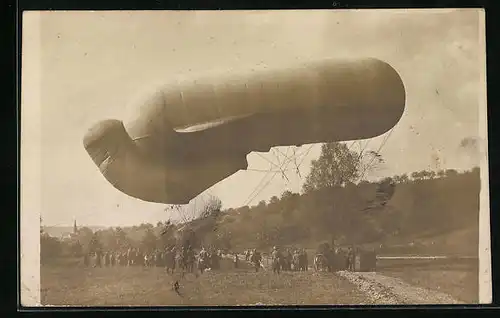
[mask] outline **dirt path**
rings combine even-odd
[[[336,274],[346,279],[358,287],[359,290],[363,292],[374,302],[381,304],[461,304],[462,302],[455,299],[447,294],[423,288],[410,285],[397,278],[385,276],[374,272],[355,272],[341,271]]]
[[[387,276],[374,272],[358,272],[340,271],[335,274],[345,279],[351,283],[366,296],[368,302],[379,304],[463,304],[464,302],[460,301],[445,293],[411,285],[398,278]],[[265,270],[269,270],[268,265],[271,261],[264,257],[262,266]],[[310,273],[314,273],[313,269],[310,265]]]

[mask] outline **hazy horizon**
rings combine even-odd
[[[40,142],[41,152],[41,201],[40,212],[45,226],[72,225],[75,218],[79,225],[106,226],[125,226],[164,221],[176,215],[164,211],[165,205],[145,202],[123,194],[106,181],[83,148],[82,141],[84,132],[98,121],[108,118],[126,120],[130,103],[137,94],[152,84],[191,74],[265,64],[348,56],[373,57],[386,61],[398,71],[405,85],[407,96],[406,111],[380,152],[386,163],[368,177],[375,178],[423,170],[455,169],[466,170],[479,165],[479,114],[481,61],[485,46],[480,35],[478,10],[408,10],[298,11],[128,12],[45,12],[24,14],[24,20],[39,14],[40,48],[41,129],[38,142],[33,136],[24,140],[26,144]],[[297,147],[300,176],[292,162],[286,177],[265,173],[284,159],[288,146],[267,152],[248,154],[249,170],[238,172],[209,189],[190,205],[200,204],[207,192],[220,198],[224,208],[254,205],[286,190],[299,192],[312,160],[319,156],[320,144]],[[377,150],[386,138],[386,134],[359,143],[368,150]],[[266,186],[249,202],[261,186]]]

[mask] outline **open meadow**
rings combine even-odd
[[[187,274],[182,278],[180,273],[168,274],[163,268],[155,267],[146,268],[140,267],[86,268],[79,266],[46,265],[41,267],[42,289],[42,304],[47,305],[104,306],[210,306],[281,305],[316,305],[385,304],[391,303],[386,294],[376,295],[377,291],[363,291],[348,280],[334,273],[316,272],[282,272],[279,276],[263,269],[256,274],[244,261],[236,270],[229,260],[222,260],[220,270],[207,272],[202,275]],[[443,293],[460,302],[469,303],[477,302],[478,289],[477,266],[474,262],[450,263],[442,263],[416,262],[412,265],[403,263],[397,264],[393,261],[379,261],[380,272],[372,273],[383,280],[367,282],[377,286],[386,281],[389,285],[385,289],[394,289],[389,284],[408,284],[397,294],[391,294],[401,302],[406,299],[411,303],[425,302],[440,303],[439,299],[433,299],[432,293]],[[429,291],[429,298],[423,300],[411,290],[410,286],[422,288]],[[180,285],[179,294],[173,290],[173,285],[176,280]]]
[[[209,271],[197,277],[193,274],[188,274],[183,278],[178,274],[170,275],[162,268],[125,267],[97,268],[45,266],[41,268],[42,303],[53,305],[101,306],[133,305],[138,306],[155,306],[254,305],[259,303],[267,305],[276,305],[280,304],[293,305],[346,304],[366,304],[367,302],[363,294],[347,281],[330,273],[305,273],[287,272],[275,275],[268,271],[255,272],[246,265],[242,263],[239,269],[234,269],[230,261],[222,260],[220,271]],[[180,283],[180,296],[175,292],[172,287],[176,279]]]
[[[472,259],[443,260],[421,261],[423,260],[399,261],[378,260],[377,265],[378,272],[385,276],[398,278],[411,285],[426,288],[432,290],[446,293],[458,300],[467,303],[478,303],[479,299],[479,266],[477,257]]]

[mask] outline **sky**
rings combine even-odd
[[[80,225],[124,226],[165,220],[178,217],[175,210],[165,211],[165,205],[146,202],[127,196],[108,183],[83,148],[82,139],[86,131],[98,121],[109,118],[124,120],[136,95],[156,83],[183,77],[190,77],[207,72],[281,63],[339,57],[373,57],[386,61],[398,71],[405,85],[407,97],[405,112],[380,152],[386,162],[367,177],[374,178],[426,169],[468,169],[478,164],[479,153],[477,144],[482,142],[479,132],[479,108],[482,89],[480,80],[484,46],[480,31],[480,10],[361,10],[315,11],[303,11],[123,12],[55,12],[27,13],[25,31],[31,30],[29,42],[38,49],[23,51],[23,58],[38,62],[22,72],[37,72],[39,98],[24,99],[23,106],[25,127],[32,127],[29,135],[24,133],[23,149],[40,149],[37,154],[29,156],[39,167],[40,211],[44,225],[72,225],[75,218]],[[300,174],[291,163],[285,176],[264,172],[274,168],[269,161],[277,163],[293,153],[292,148],[282,147],[268,153],[248,154],[249,170],[238,172],[215,185],[185,207],[186,214],[210,194],[221,198],[224,208],[256,204],[286,190],[298,192],[310,168],[310,162],[320,155],[320,144],[297,147],[295,151]],[[378,150],[386,134],[354,144],[370,150]],[[39,117],[35,120],[34,105],[38,101]]]

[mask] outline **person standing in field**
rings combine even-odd
[[[102,267],[102,253],[99,249],[96,253],[96,267]]]
[[[353,271],[354,271],[355,253],[353,248],[351,247],[349,247],[347,259],[348,259],[348,270]]]
[[[109,252],[104,252],[104,267],[108,267],[109,265]]]
[[[280,251],[276,246],[274,246],[271,254],[272,260],[272,265],[273,273],[275,273],[279,274],[281,269],[282,269],[283,257],[283,256]]]
[[[238,269],[239,265],[239,258],[237,253],[235,251],[234,256],[234,257],[233,261],[235,269]]]
[[[127,251],[126,257],[127,261],[127,266],[131,266],[132,264],[132,250],[130,247]]]
[[[260,265],[262,258],[261,254],[255,248],[251,256],[251,261],[254,265],[256,273],[257,272],[259,271]]]
[[[113,267],[115,266],[115,252],[110,252],[110,266]]]
[[[89,254],[87,253],[85,253],[83,257],[83,262],[85,267],[88,267],[89,263]]]

